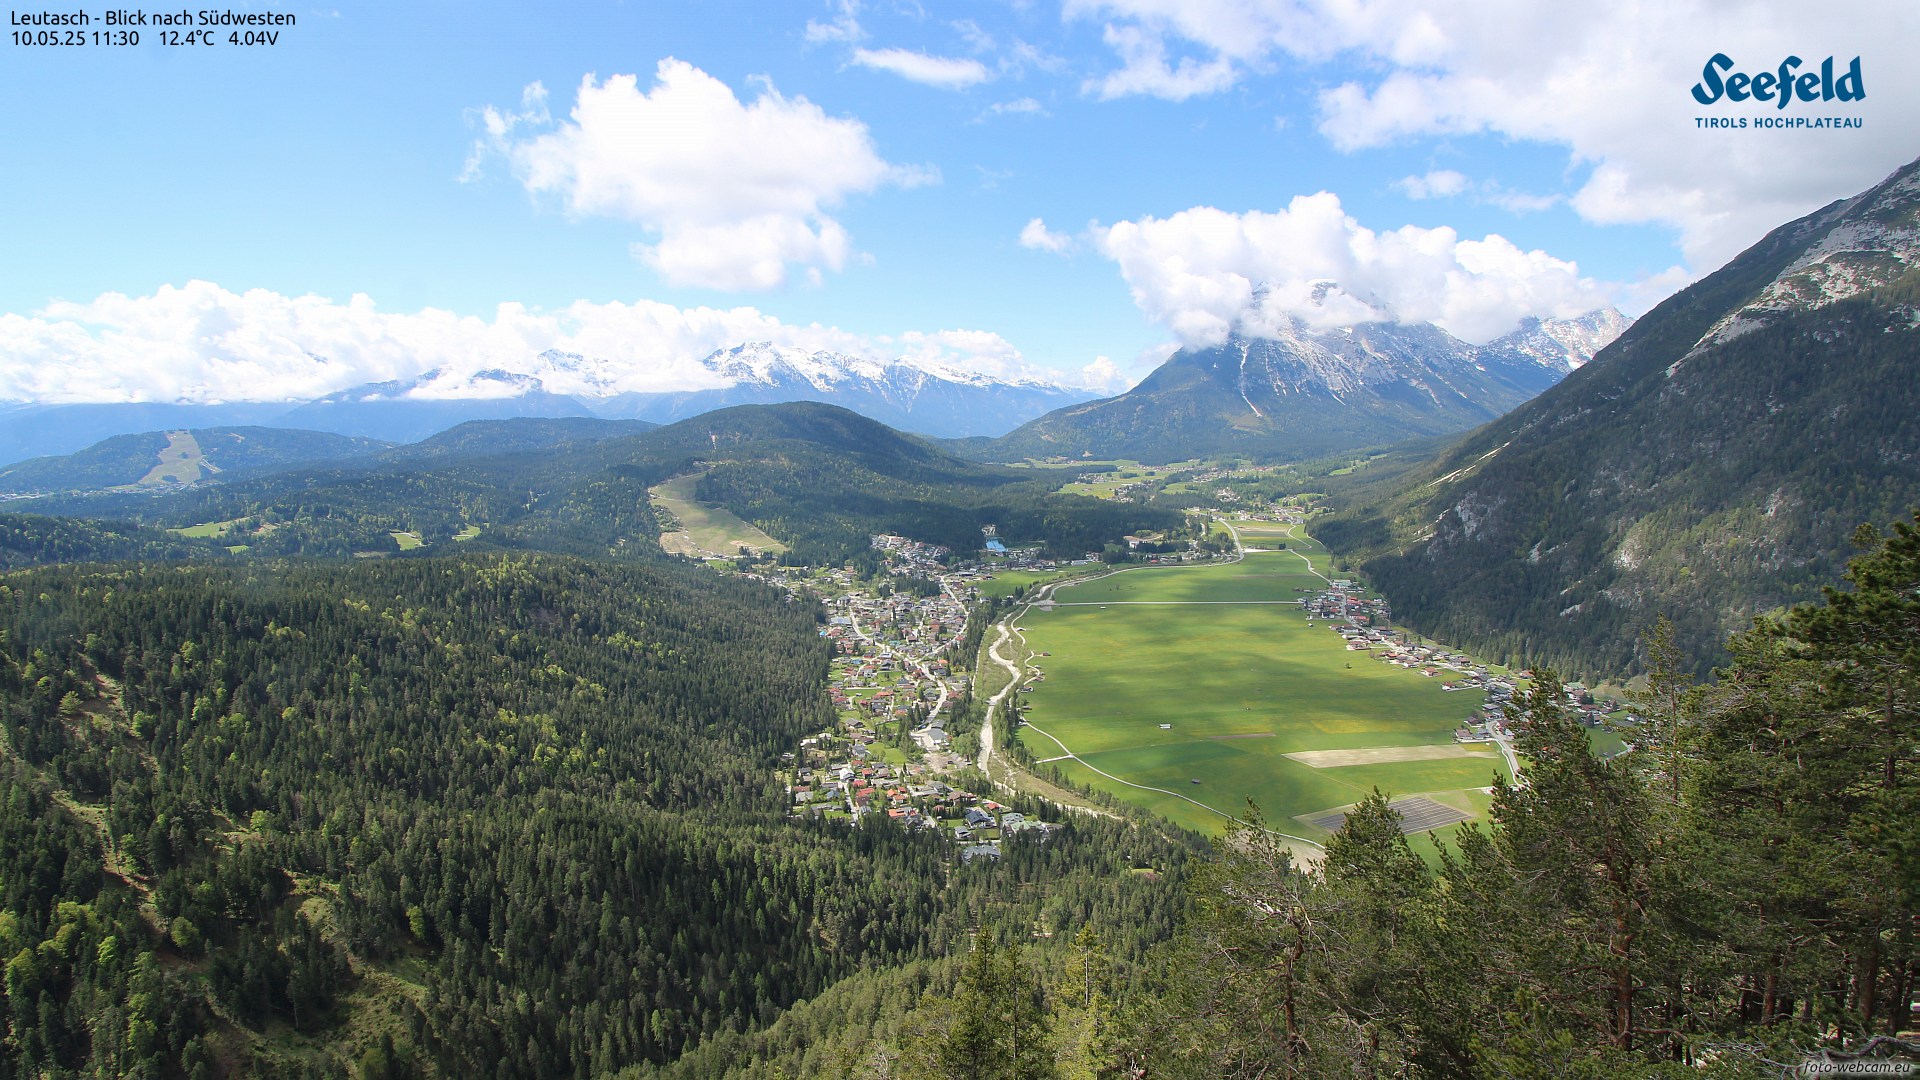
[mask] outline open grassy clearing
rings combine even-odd
[[[195,483],[204,473],[212,471],[205,463],[204,455],[194,436],[189,431],[169,432],[169,445],[158,452],[156,464],[135,485],[148,486]]]
[[[1059,489],[1063,493],[1076,494],[1098,498],[1113,498],[1120,487],[1147,482],[1163,481],[1176,473],[1192,469],[1197,463],[1187,462],[1163,466],[1145,466],[1133,461],[1108,462],[1116,467],[1113,472],[1101,474],[1098,480],[1086,483],[1070,482]]]
[[[226,535],[245,519],[231,519],[224,521],[212,522],[186,527],[167,530],[181,536],[193,538],[213,538]]]
[[[723,507],[704,504],[695,498],[695,487],[702,474],[695,473],[673,479],[648,490],[651,501],[671,514],[679,524],[679,530],[662,532],[661,545],[667,552],[697,556],[733,557],[743,546],[757,553],[784,554],[786,546]]]
[[[1228,815],[1239,816],[1251,797],[1273,827],[1319,839],[1326,833],[1294,819],[1350,805],[1377,787],[1394,794],[1418,794],[1483,815],[1485,806],[1472,800],[1503,771],[1498,754],[1449,750],[1446,758],[1312,767],[1285,755],[1313,751],[1453,745],[1451,733],[1483,700],[1479,691],[1442,692],[1438,680],[1352,654],[1324,622],[1310,622],[1292,605],[1221,602],[1293,600],[1324,585],[1295,550],[1324,570],[1324,551],[1303,537],[1284,552],[1256,554],[1238,563],[1143,569],[1056,590],[1059,607],[1029,611],[1017,620],[1031,649],[1053,653],[1036,661],[1046,677],[1020,698],[1032,706],[1023,740],[1037,759],[1063,753],[1047,735],[1055,736],[1081,759],[1052,762],[1069,777],[1146,806],[1188,827],[1218,832],[1223,819],[1183,800],[1114,783],[1086,766],[1138,784],[1169,789]]]
[[[407,551],[425,547],[425,540],[417,532],[407,531],[391,531],[390,533],[401,551]]]

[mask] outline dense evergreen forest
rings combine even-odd
[[[85,562],[137,559],[210,559],[226,555],[225,550],[210,541],[186,538],[162,530],[121,522],[105,522],[31,514],[0,513],[0,571],[50,563]]]
[[[1012,844],[1000,865],[955,866],[943,839],[880,825],[856,830],[792,822],[770,765],[825,718],[825,650],[812,609],[770,589],[688,567],[643,567],[544,555],[475,555],[454,559],[50,568],[13,574],[0,585],[0,687],[5,733],[0,935],[7,957],[5,1075],[177,1076],[312,1075],[585,1076],[672,1058],[699,1038],[758,1027],[858,970],[946,955],[986,918],[1047,935],[1100,925],[1134,951],[1173,930],[1184,846],[1126,821],[1076,819],[1044,844]]]

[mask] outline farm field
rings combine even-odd
[[[1020,587],[1030,588],[1076,576],[1083,576],[1088,572],[1087,568],[1071,568],[1073,569],[1047,571],[1009,570],[997,573],[990,579],[974,583],[982,597],[991,598],[1010,596]]]
[[[1302,819],[1351,805],[1376,787],[1393,795],[1421,794],[1479,816],[1485,813],[1484,790],[1502,768],[1497,752],[1358,755],[1368,762],[1318,767],[1285,756],[1297,752],[1431,746],[1453,748],[1452,732],[1484,699],[1479,691],[1442,692],[1439,679],[1373,661],[1291,604],[1325,585],[1309,568],[1326,570],[1326,553],[1308,538],[1286,538],[1289,550],[1253,553],[1237,563],[1140,569],[1057,589],[1052,610],[1030,609],[1016,619],[1030,650],[1053,654],[1038,661],[1043,675],[1022,698],[1032,706],[1021,738],[1037,760],[1072,752],[1078,759],[1049,762],[1071,778],[1147,806],[1181,824],[1213,833],[1254,800],[1273,828],[1322,841],[1328,832]],[[1093,772],[1094,768],[1129,782],[1178,792],[1183,798],[1128,787]]]
[[[1070,482],[1058,489],[1063,493],[1108,499],[1115,497],[1118,488],[1127,485],[1164,480],[1179,472],[1193,468],[1197,462],[1183,462],[1160,466],[1145,466],[1131,459],[1100,462],[1085,462],[1082,466],[1111,465],[1115,467],[1113,472],[1101,475],[1099,480],[1090,483]]]
[[[700,475],[696,473],[675,478],[649,489],[651,502],[672,514],[681,528],[664,532],[660,539],[662,548],[671,553],[704,556],[733,557],[743,545],[757,552],[785,553],[786,546],[722,507],[710,507],[698,501],[694,494]]]

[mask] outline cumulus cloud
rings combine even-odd
[[[1111,358],[1101,355],[1078,371],[1078,385],[1114,394],[1125,392],[1136,380],[1128,378]]]
[[[1538,250],[1525,251],[1495,233],[1477,240],[1462,238],[1451,228],[1404,227],[1379,233],[1347,215],[1336,196],[1323,192],[1294,198],[1283,211],[1235,213],[1200,206],[1163,218],[1146,217],[1095,229],[1098,247],[1117,264],[1138,306],[1189,345],[1216,344],[1234,331],[1269,337],[1286,318],[1297,317],[1316,330],[1374,320],[1435,323],[1467,341],[1482,342],[1507,332],[1524,316],[1569,317],[1610,304],[1612,289],[1580,274],[1576,265]]]
[[[902,48],[871,49],[859,48],[853,51],[853,61],[858,65],[894,74],[910,81],[941,89],[962,89],[987,81],[993,75],[980,61],[970,58],[941,57]]]
[[[1339,149],[1352,151],[1400,141],[1482,133],[1564,147],[1574,180],[1566,199],[1579,214],[1595,223],[1655,223],[1675,228],[1686,255],[1704,270],[1718,265],[1780,223],[1873,184],[1911,157],[1915,147],[1895,134],[1920,130],[1920,70],[1905,59],[1904,46],[1920,38],[1920,7],[1903,0],[1862,0],[1840,15],[1823,5],[1784,6],[1762,0],[1628,0],[1608,5],[1548,4],[1530,0],[1066,0],[1067,16],[1100,21],[1120,66],[1089,86],[1100,95],[1149,94],[1176,99],[1225,89],[1252,74],[1309,67],[1340,57],[1337,82],[1318,94],[1319,131]],[[1700,107],[1688,94],[1708,56],[1725,51],[1744,70],[1772,69],[1791,53],[1812,66],[1831,54],[1843,65],[1860,55],[1869,97],[1851,106],[1795,103],[1787,115],[1856,115],[1866,124],[1857,131],[1707,131],[1694,126],[1697,114],[1733,115],[1728,106]],[[1520,208],[1549,196],[1505,195]]]
[[[1022,247],[1057,254],[1063,254],[1072,250],[1075,244],[1071,236],[1050,231],[1041,218],[1036,217],[1030,220],[1022,229],[1019,235],[1019,241]]]
[[[371,297],[357,294],[344,303],[313,295],[290,297],[264,289],[236,293],[202,280],[140,296],[109,293],[86,302],[58,302],[30,314],[0,314],[0,399],[45,402],[303,400],[366,383],[413,379],[436,369],[442,373],[420,395],[441,396],[473,392],[472,373],[492,369],[539,375],[556,392],[586,394],[691,390],[715,384],[698,360],[717,349],[753,341],[887,359],[903,355],[916,362],[1004,377],[1062,378],[1028,363],[1011,343],[990,331],[954,330],[871,338],[830,326],[789,324],[752,307],[682,308],[651,301],[597,303],[580,301],[555,310],[536,310],[517,303],[500,304],[488,319],[433,309],[404,313],[380,311]],[[587,358],[557,367],[540,359],[550,349]]]
[[[794,265],[817,273],[842,268],[853,249],[845,229],[828,212],[848,196],[890,184],[909,185],[931,180],[930,172],[892,165],[880,156],[865,125],[853,118],[832,117],[803,97],[784,97],[768,83],[751,103],[744,103],[723,83],[690,64],[669,57],[658,64],[653,87],[643,92],[635,76],[584,77],[568,117],[556,124],[546,116],[544,90],[531,86],[519,111],[481,110],[485,152],[505,157],[528,192],[558,197],[574,215],[610,217],[635,223],[657,238],[635,245],[635,253],[670,282],[731,290],[774,288],[784,283]]]

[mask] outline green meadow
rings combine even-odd
[[[1077,576],[1083,576],[1089,572],[1086,568],[1071,568],[1073,569],[1041,571],[1010,570],[998,572],[990,579],[976,582],[975,586],[984,598],[1010,597],[1017,589],[1024,587],[1030,589],[1036,586]]]
[[[649,494],[654,503],[668,510],[681,526],[678,531],[663,532],[660,545],[668,552],[698,556],[709,554],[732,556],[742,547],[775,554],[785,553],[786,546],[721,506],[701,503],[694,494],[701,473],[678,477],[649,489]]]
[[[1053,610],[1030,609],[1016,619],[1031,650],[1053,654],[1036,660],[1044,677],[1021,699],[1031,705],[1023,740],[1036,759],[1063,754],[1055,739],[1096,769],[1134,783],[1169,789],[1227,815],[1240,816],[1251,797],[1274,827],[1318,840],[1327,833],[1295,818],[1352,804],[1376,787],[1393,794],[1437,793],[1436,800],[1484,814],[1484,789],[1502,769],[1497,754],[1315,768],[1283,756],[1300,751],[1453,745],[1452,731],[1483,702],[1480,691],[1442,692],[1442,681],[1349,651],[1341,637],[1291,603],[1229,603],[1224,601],[1297,601],[1325,584],[1308,567],[1326,571],[1326,553],[1310,539],[1284,537],[1288,550],[1251,553],[1241,562],[1189,567],[1143,568],[1056,589]],[[1192,828],[1218,832],[1224,819],[1181,799],[1119,785],[1072,760],[1051,762],[1069,777],[1138,803]]]

